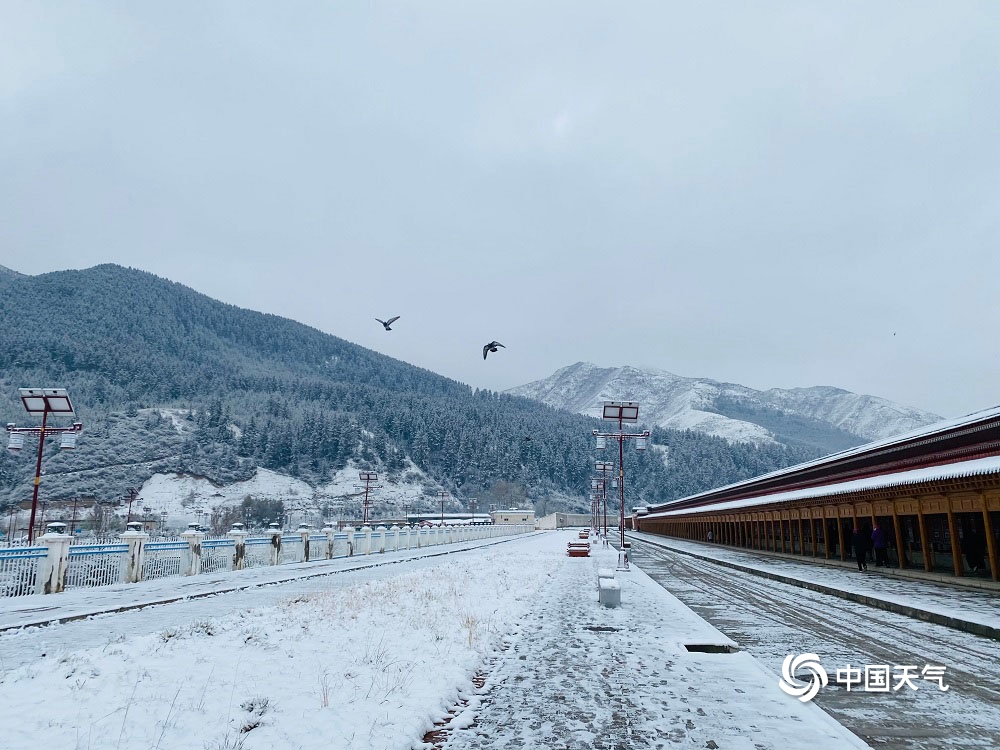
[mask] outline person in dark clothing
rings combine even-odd
[[[965,553],[967,563],[972,573],[976,574],[984,565],[985,539],[980,536],[976,530],[972,529],[965,535],[962,543]]]
[[[875,561],[876,566],[882,567],[887,565],[887,536],[876,521],[874,530],[872,532],[871,538]]]
[[[867,562],[868,540],[866,535],[862,532],[860,528],[856,526],[853,531],[852,537],[851,541],[855,557],[857,561],[859,571],[867,571]]]

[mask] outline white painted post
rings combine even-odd
[[[385,539],[386,527],[382,526],[378,526],[374,533],[374,541],[373,552],[381,553],[385,553],[386,537]]]
[[[392,538],[391,547],[390,551],[394,552],[398,551],[400,543],[400,535],[401,531],[399,525],[393,524],[389,530],[392,534]]]
[[[269,524],[268,534],[271,536],[271,546],[270,565],[274,566],[279,564],[282,542],[282,531],[277,523]]]
[[[141,530],[141,523],[129,524],[131,528],[120,534],[120,539],[128,545],[123,574],[125,583],[135,583],[141,581],[144,556],[144,547],[150,536]]]
[[[302,540],[302,544],[303,548],[300,557],[300,562],[308,562],[310,559],[309,543],[310,531],[308,528],[299,527],[298,532]]]
[[[66,524],[50,524],[45,534],[38,538],[38,542],[47,547],[47,554],[45,558],[41,558],[37,567],[36,593],[43,594],[59,593],[64,590],[69,554],[69,547],[72,540],[71,535],[62,533]]]
[[[352,556],[356,554],[355,543],[355,529],[350,526],[346,526],[343,531],[347,536],[347,548],[348,556]]]
[[[335,529],[331,524],[327,523],[323,528],[322,531],[327,537],[326,559],[332,559],[334,555],[334,545]]]
[[[181,535],[188,543],[188,550],[184,575],[190,576],[199,574],[201,569],[201,543],[204,536],[204,533],[196,529],[197,524],[191,524]]]
[[[363,550],[363,555],[369,555],[372,551],[372,527],[365,525],[361,530],[364,535],[365,535],[362,541],[364,549]]]
[[[233,539],[235,544],[232,566],[231,570],[243,570],[246,566],[245,551],[246,553],[245,542],[248,535],[247,531],[240,524],[238,528],[236,524],[228,533],[229,538]]]

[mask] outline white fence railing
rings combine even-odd
[[[0,597],[56,593],[64,590],[245,569],[280,564],[316,561],[353,556],[390,553],[417,548],[519,534],[534,530],[527,524],[497,525],[460,525],[424,528],[402,526],[336,530],[331,527],[290,533],[275,530],[265,536],[251,537],[244,531],[235,529],[223,538],[208,539],[199,531],[184,531],[180,540],[150,541],[147,533],[127,530],[116,540],[103,543],[73,544],[69,534],[48,533],[38,538],[36,545],[0,548]]]

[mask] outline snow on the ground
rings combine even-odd
[[[767,671],[748,653],[692,653],[685,644],[732,644],[731,640],[704,621],[637,568],[616,575],[622,586],[622,608],[606,609],[597,604],[596,585],[598,567],[615,567],[616,553],[595,549],[592,558],[568,558],[557,548],[546,567],[555,568],[550,581],[519,626],[520,634],[486,684],[489,689],[475,715],[476,725],[453,735],[450,750],[528,748],[657,748],[676,745],[691,747],[758,749],[858,748],[867,746],[821,710],[782,693],[777,675]],[[563,543],[574,535],[555,531],[547,536]]]
[[[939,750],[944,747],[979,748],[1000,746],[1000,642],[730,568],[696,557],[636,539],[632,550],[644,571],[695,611],[733,638],[762,664],[779,674],[788,654],[816,653],[832,679],[815,697],[814,702],[872,745],[883,750]],[[887,693],[853,690],[835,682],[836,671],[848,665],[945,665],[948,690],[943,692],[934,683],[917,680],[918,690],[907,687]]]
[[[198,617],[151,634],[111,638],[103,646],[64,650],[0,674],[0,703],[12,720],[4,730],[3,747],[12,750],[45,746],[65,748],[317,748],[410,748],[462,695],[473,691],[471,679],[483,659],[525,614],[541,588],[550,580],[558,539],[537,535],[461,556],[440,556],[438,565],[345,587],[304,593],[277,603],[220,616]]]
[[[204,522],[214,508],[238,506],[246,498],[284,501],[286,512],[292,516],[292,524],[312,520],[327,504],[336,508],[360,506],[358,470],[353,464],[337,472],[330,481],[315,488],[302,480],[261,468],[248,480],[225,485],[217,485],[206,478],[170,473],[157,473],[145,482],[140,491],[144,505],[150,507],[155,516],[166,510],[168,516],[166,523],[171,526],[182,526],[192,522]],[[373,490],[372,501],[377,517],[384,510],[401,514],[404,502],[415,508],[428,482],[427,476],[411,464],[398,481],[380,480],[381,489]]]
[[[0,597],[0,631],[80,618],[130,608],[144,607],[185,598],[195,598],[243,589],[337,574],[348,571],[441,556],[461,551],[503,543],[511,537],[497,537],[487,539],[381,553],[251,568],[238,571],[223,571],[190,576],[160,578],[133,583],[120,583],[104,586],[71,589],[55,595],[38,594],[16,597]],[[0,648],[0,669],[8,657]]]
[[[194,431],[194,424],[186,419],[192,411],[188,409],[176,408],[146,408],[137,410],[140,416],[154,413],[164,419],[169,419],[175,431],[179,434],[189,433]]]
[[[855,566],[826,565],[821,558],[817,563],[776,557],[710,544],[706,544],[645,533],[629,532],[629,536],[707,557],[832,588],[927,611],[965,621],[996,627],[1000,620],[1000,599],[994,591],[961,587],[957,585],[881,574],[873,564],[865,574],[857,573]]]

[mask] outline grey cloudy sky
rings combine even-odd
[[[949,416],[1000,403],[998,279],[1000,272],[1000,2],[517,2],[302,2],[18,3],[0,1],[0,263],[29,274],[112,262],[140,267],[234,304],[280,314],[477,386],[506,389],[576,361],[650,366],[764,388],[827,384],[880,395]],[[484,364],[480,346],[493,337],[509,347]],[[390,335],[371,318],[403,315]]]

